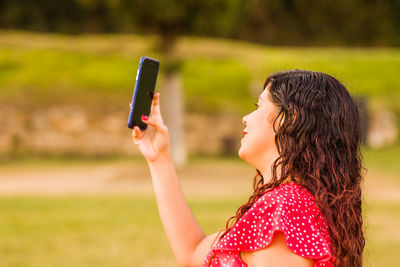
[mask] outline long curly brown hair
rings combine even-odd
[[[331,237],[331,250],[334,257],[334,266],[362,266],[362,254],[365,244],[362,227],[361,186],[363,172],[361,149],[361,131],[358,108],[346,89],[337,79],[324,73],[299,70],[292,70],[275,73],[269,76],[264,85],[265,89],[270,82],[270,93],[273,103],[278,106],[279,112],[273,123],[279,122],[277,130],[274,125],[275,137],[275,143],[280,156],[274,161],[272,168],[272,177],[264,184],[264,178],[258,170],[253,183],[254,192],[247,202],[238,209],[235,215],[227,221],[226,228],[221,238],[229,232],[231,222],[237,222],[244,214],[266,191],[278,187],[285,179],[290,178],[311,193],[328,226],[328,231]],[[280,164],[280,175],[277,174],[277,168]]]

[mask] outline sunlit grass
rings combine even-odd
[[[364,258],[365,266],[395,266],[398,262],[398,254],[395,252],[400,250],[400,231],[398,227],[400,223],[400,202],[367,201],[364,204],[365,208],[364,213],[364,226],[366,234],[366,246],[364,254]]]
[[[0,198],[0,236],[0,253],[1,257],[0,262],[2,266],[72,266],[176,266],[161,225],[153,196],[114,195],[112,196],[40,197],[7,197]],[[400,248],[398,225],[400,221],[400,203],[367,202],[366,215],[367,242],[365,260],[366,266],[393,266],[397,264],[397,252]],[[190,199],[190,203],[195,215],[208,234],[224,229],[227,218],[233,215],[240,203],[237,199],[216,200],[210,199]]]
[[[398,182],[400,182],[400,166],[399,162],[400,156],[400,145],[399,144],[391,146],[385,148],[377,149],[366,148],[363,152],[364,165],[368,170],[368,168],[378,170],[382,173],[382,176],[386,176],[384,175],[387,174],[394,178]]]
[[[2,266],[34,266],[175,266],[173,259],[160,223],[153,196],[78,196],[76,197],[18,197],[0,198],[0,215],[2,219],[0,223],[0,253],[1,257],[0,262]],[[222,201],[204,200],[191,201],[194,211],[207,232],[211,233],[223,228],[226,218],[233,214],[238,203],[231,200]]]
[[[307,69],[326,72],[340,79],[354,95],[365,95],[369,100],[370,109],[390,108],[400,113],[400,83],[398,79],[398,69],[400,69],[400,49],[324,48],[308,48],[270,47],[226,40],[186,37],[178,42],[176,55],[183,60],[182,71],[188,110],[199,111],[225,110],[227,105],[237,112],[249,109],[251,101],[261,89],[266,76],[272,72],[289,69]],[[130,97],[139,58],[144,55],[161,58],[154,50],[156,40],[151,37],[120,35],[83,35],[76,37],[59,35],[39,34],[3,31],[0,37],[0,97],[18,101],[24,97],[41,105],[54,103],[61,99],[69,103],[79,103],[83,99],[92,104],[96,104],[99,100],[106,101],[112,98],[111,105],[116,105]],[[164,67],[161,61],[161,82]]]
[[[0,264],[6,266],[48,266],[176,266],[162,228],[153,194],[139,193],[128,195],[98,195],[86,196],[82,195],[53,197],[39,196],[12,196],[0,198]],[[400,248],[400,233],[398,227],[400,223],[400,204],[395,197],[392,201],[371,198],[367,195],[364,200],[364,225],[366,237],[365,266],[393,266],[397,264],[397,252]],[[224,229],[227,220],[246,199],[243,194],[236,196],[222,192],[226,197],[214,197],[187,195],[191,207],[197,219],[208,234]],[[374,179],[376,186],[388,179],[386,173],[394,174],[398,168],[396,161],[400,154],[398,147],[381,150],[366,150],[364,154],[366,159],[365,166],[376,173],[382,173],[378,176],[368,176],[368,179]],[[112,159],[84,159],[68,158],[32,159],[28,158],[2,165],[1,171],[6,171],[15,168],[33,169],[47,167],[62,167],[87,165],[94,166],[109,163]],[[235,158],[217,158],[195,157],[191,161],[191,168],[215,169],[215,173],[222,172],[217,167],[224,169],[227,174],[232,165],[244,165],[245,163]],[[231,180],[226,178],[222,181],[214,180],[223,177],[209,177],[203,182],[219,188],[226,182],[238,183],[237,178]],[[400,187],[400,180],[393,180],[392,186]],[[132,159],[143,163],[141,168],[147,168],[143,159]],[[242,177],[250,181],[252,177]],[[117,161],[128,159],[113,159]],[[182,180],[189,178],[182,176]]]

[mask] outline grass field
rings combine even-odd
[[[0,199],[1,213],[0,231],[1,235],[0,244],[0,266],[176,266],[173,259],[160,223],[153,198],[149,196],[101,196],[51,197],[12,197]],[[400,204],[381,202],[368,202],[366,212],[368,217],[367,222],[367,246],[365,256],[365,266],[395,266],[398,262],[398,256],[397,252],[400,248],[400,235],[398,227],[400,220]],[[227,199],[221,200],[204,199],[190,201],[194,213],[208,234],[223,229],[226,219],[232,215],[240,202],[236,199]]]
[[[68,175],[68,171],[80,170],[81,175],[96,188],[96,181],[89,177],[90,170],[111,166],[117,166],[115,173],[109,176],[118,176],[115,181],[130,180],[131,193],[127,191],[104,194],[104,192],[78,193],[74,192],[48,195],[33,191],[28,194],[15,194],[0,197],[0,266],[176,266],[161,226],[145,163],[141,159],[95,160],[82,161],[74,159],[39,160],[28,160],[20,162],[11,162],[0,167],[0,184],[7,175],[24,171],[30,174],[31,179],[44,186],[41,176],[50,175],[49,169],[56,173],[64,173],[66,177],[54,175],[54,179],[64,179],[67,187],[67,180],[75,178]],[[400,246],[400,181],[398,174],[398,165],[395,159],[399,157],[399,147],[379,151],[365,150],[365,164],[369,171],[365,179],[364,214],[364,222],[367,244],[364,257],[365,266],[395,266],[398,262],[398,253]],[[250,190],[254,170],[242,161],[234,158],[216,158],[194,157],[185,168],[179,171],[183,187],[195,215],[208,235],[223,229],[227,220],[246,199]],[[385,165],[381,165],[383,161],[383,155],[388,155]],[[112,190],[113,184],[107,184],[108,190]],[[145,188],[138,185],[143,182],[147,184]],[[22,177],[15,176],[16,181]]]
[[[1,215],[0,232],[2,237],[0,243],[0,266],[174,266],[174,262],[159,220],[154,200],[149,196],[79,196],[77,197],[14,197],[1,199]],[[215,231],[222,227],[225,219],[233,213],[237,202],[226,200],[222,201],[204,200],[191,202],[194,211],[205,228],[209,232]]]
[[[182,72],[185,88],[186,107],[188,111],[216,111],[229,107],[237,112],[247,112],[251,107],[255,97],[262,89],[263,81],[271,72],[295,68],[327,72],[341,80],[354,95],[362,95],[368,98],[371,109],[389,108],[400,114],[400,83],[398,79],[398,71],[400,67],[400,50],[384,48],[301,48],[261,46],[237,41],[186,37],[179,40],[175,54],[182,60]],[[160,58],[153,49],[156,39],[151,37],[128,35],[92,35],[70,36],[47,34],[37,34],[22,32],[0,31],[0,96],[2,100],[33,106],[53,105],[61,103],[102,106],[105,102],[108,106],[125,108],[126,99],[131,97],[131,89],[139,58],[144,55]],[[163,71],[163,63],[161,58],[161,82]]]
[[[153,199],[145,196],[80,196],[78,197],[17,197],[1,198],[1,214],[0,232],[2,237],[0,243],[0,266],[176,266],[173,259],[160,223]],[[400,250],[398,226],[400,222],[399,204],[380,202],[368,203],[367,213],[368,217],[368,228],[365,266],[394,266],[398,263],[396,251]],[[235,209],[240,203],[236,200],[227,200],[191,200],[191,206],[199,221],[207,232],[211,233],[223,229],[226,218],[234,214]]]

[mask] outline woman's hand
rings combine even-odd
[[[152,162],[159,158],[161,155],[170,153],[169,146],[169,139],[168,128],[164,124],[162,119],[160,110],[159,101],[160,93],[156,93],[153,98],[151,108],[150,117],[142,116],[142,121],[149,126],[147,128],[145,131],[141,131],[138,126],[134,126],[132,134],[133,139],[138,148],[148,162]]]

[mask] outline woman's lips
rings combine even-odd
[[[244,136],[248,133],[245,131],[243,131]]]

